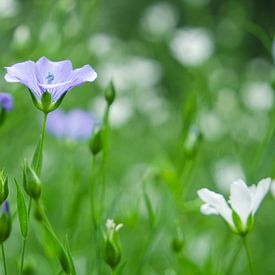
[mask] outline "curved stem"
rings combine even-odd
[[[7,271],[6,260],[4,246],[3,242],[1,245],[2,255],[4,267],[4,274],[7,275]]]
[[[249,270],[251,275],[254,275],[254,271],[253,270],[251,257],[248,246],[246,236],[244,236],[242,237],[243,241],[243,244],[245,249],[248,262]]]

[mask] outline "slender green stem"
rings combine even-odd
[[[42,125],[41,130],[40,141],[39,146],[38,157],[34,167],[38,175],[39,175],[41,171],[40,172],[41,168],[40,165],[42,161],[43,150],[44,142],[45,133],[47,118],[48,114],[46,113],[44,113]]]
[[[89,188],[90,192],[91,210],[92,221],[93,227],[93,242],[95,242],[96,246],[95,252],[96,256],[96,272],[99,274],[101,271],[100,258],[100,242],[98,236],[98,221],[97,212],[95,208],[96,206],[96,201],[95,203],[96,198],[95,193],[96,195],[95,189],[96,183],[95,185],[96,173],[96,156],[92,156],[91,163],[91,180]]]
[[[26,243],[27,239],[25,238],[24,237],[22,247],[21,262],[19,274],[21,274],[19,275],[23,274],[24,261],[25,253]],[[28,210],[28,221],[29,219],[31,209],[32,201],[32,200],[30,197],[29,201]]]
[[[38,156],[36,160],[36,163],[34,163],[34,168],[38,175],[39,173],[40,175],[40,168],[41,170],[40,164],[42,160],[42,156],[43,150],[44,141],[46,125],[47,117],[47,113],[44,113],[42,125],[41,130],[39,147]],[[23,241],[22,247],[21,262],[19,274],[21,275],[23,273],[24,263],[25,251],[27,238],[24,238]],[[31,196],[29,200],[28,211],[28,222],[31,210],[32,203],[32,199]]]
[[[117,274],[116,269],[117,268],[113,268],[111,273],[112,275],[116,275]]]
[[[244,236],[242,237],[243,241],[243,244],[245,249],[248,262],[249,270],[251,275],[254,275],[254,271],[253,270],[251,257],[248,246],[246,236]]]
[[[1,245],[2,255],[4,267],[4,274],[7,275],[7,271],[6,260],[5,253],[4,244],[2,243]]]

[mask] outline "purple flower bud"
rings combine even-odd
[[[97,120],[88,112],[86,112],[80,109],[75,109],[67,113],[66,113],[61,110],[57,110],[49,114],[47,122],[47,130],[51,133],[57,137],[61,138],[65,138],[73,140],[86,140],[90,137],[95,125],[97,124]]]
[[[13,108],[13,98],[10,94],[6,93],[0,93],[0,107],[1,107],[6,111],[11,111]]]

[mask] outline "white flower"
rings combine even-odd
[[[115,224],[115,223],[113,219],[107,219],[106,224],[107,231],[110,233],[112,233],[116,231],[118,232],[123,226],[123,224]]]
[[[239,234],[244,235],[252,229],[254,216],[267,192],[269,191],[271,182],[271,178],[261,179],[257,185],[253,185],[248,187],[244,181],[239,179],[233,182],[230,187],[230,197],[229,202],[226,202],[225,198],[220,194],[211,191],[205,188],[199,190],[198,195],[204,203],[201,207],[201,213],[207,215],[220,215],[229,225],[234,232]]]
[[[189,66],[198,66],[202,64],[208,60],[214,51],[214,44],[210,33],[206,30],[202,28],[182,28],[175,31],[170,43],[170,49],[173,55],[182,65]]]

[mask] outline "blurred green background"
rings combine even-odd
[[[250,185],[267,176],[275,178],[274,145],[274,115],[275,43],[272,50],[275,21],[275,1],[228,1],[206,0],[132,1],[115,0],[111,1],[41,0],[0,0],[0,63],[2,67],[26,60],[36,60],[43,55],[52,60],[71,59],[75,67],[91,64],[99,74],[95,83],[82,85],[69,92],[61,106],[66,111],[76,108],[82,108],[94,114],[101,120],[104,109],[104,92],[111,78],[116,86],[117,98],[111,109],[110,118],[111,123],[110,152],[106,170],[106,200],[101,225],[104,230],[104,220],[111,218],[125,226],[120,231],[123,251],[122,262],[126,262],[124,274],[163,274],[167,275],[184,274],[248,274],[245,255],[240,246],[240,239],[232,234],[220,218],[206,217],[200,214],[196,190],[202,187],[210,188],[227,196],[230,182],[238,178],[244,178]],[[57,139],[49,133],[46,137],[43,173],[43,198],[49,218],[61,239],[68,234],[78,274],[93,274],[95,244],[91,240],[92,229],[89,196],[84,193],[90,182],[90,153],[87,143]],[[21,85],[12,85],[4,82],[4,68],[0,82],[2,91],[11,93],[14,97],[15,108],[8,116],[0,131],[0,167],[5,169],[9,175],[11,192],[10,199],[12,212],[16,209],[16,196],[12,180],[14,176],[21,179],[23,158],[30,159],[39,136],[42,115],[34,107],[26,88]],[[256,274],[275,274],[275,232],[275,199],[269,194],[257,215],[254,230],[248,238]],[[57,274],[58,265],[44,232],[33,219],[27,246],[26,274]],[[16,274],[21,248],[21,239],[17,218],[13,226],[12,234],[6,244],[10,274]],[[232,258],[240,248],[238,257],[230,271]],[[107,266],[102,262],[102,274],[110,274]],[[182,244],[181,251],[175,251],[175,242]],[[152,205],[153,213],[148,212],[148,204]]]

